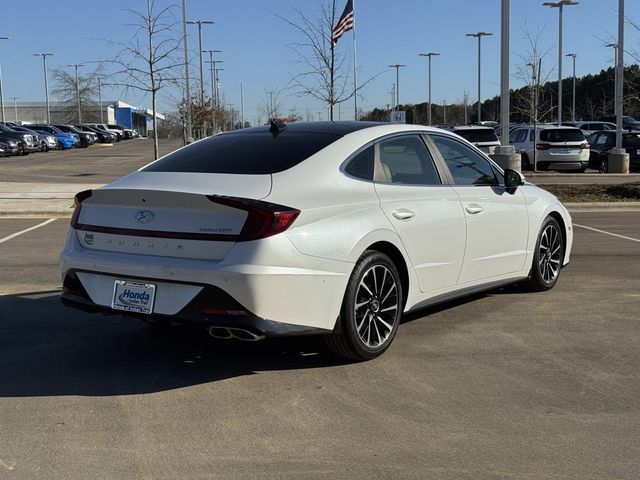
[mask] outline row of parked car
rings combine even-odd
[[[56,149],[61,150],[75,147],[86,148],[95,143],[111,143],[126,139],[130,139],[139,136],[137,131],[133,129],[128,129],[118,124],[99,124],[95,123],[78,125],[51,124],[20,124],[12,122],[0,122],[0,156],[19,155],[26,155],[33,152]]]
[[[575,122],[563,122],[561,126],[554,124],[510,124],[510,142],[521,156],[521,167],[523,171],[536,169],[543,171],[547,170],[581,172],[591,168],[607,174],[609,162],[609,153],[615,147],[616,124],[606,120],[616,120],[612,117],[605,117],[596,120]],[[492,154],[499,144],[500,125],[486,126],[453,126],[448,129],[466,139],[488,154]],[[630,171],[640,171],[640,122],[629,116],[623,118],[623,145],[630,158]]]

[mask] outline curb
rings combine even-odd
[[[583,203],[575,202],[573,203],[564,203],[565,207],[571,212],[579,213],[584,212],[633,212],[640,211],[640,202],[585,202]]]

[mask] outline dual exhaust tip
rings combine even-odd
[[[227,327],[209,326],[208,331],[209,335],[215,338],[227,340],[234,339],[244,341],[254,342],[263,340],[267,336],[263,335],[259,335],[244,329],[232,327]]]

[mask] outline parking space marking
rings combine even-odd
[[[51,223],[57,219],[58,218],[52,218],[50,219],[34,226],[20,231],[0,239],[0,244],[1,244],[12,239],[17,237],[21,235],[37,229],[41,227],[45,226]]]
[[[622,235],[595,228],[587,226],[574,223],[573,222],[573,226],[582,228],[600,233],[620,238],[640,243],[640,239],[635,238]]]

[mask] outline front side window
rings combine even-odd
[[[437,185],[441,184],[434,162],[421,138],[416,135],[405,135],[407,136],[396,137],[381,141],[379,145],[379,153],[383,176],[388,183],[399,184],[424,185]]]
[[[454,180],[454,183],[458,185],[474,185],[478,186],[495,185],[498,183],[493,170],[489,162],[478,153],[460,142],[454,140],[443,136],[433,135],[432,139],[448,167]]]

